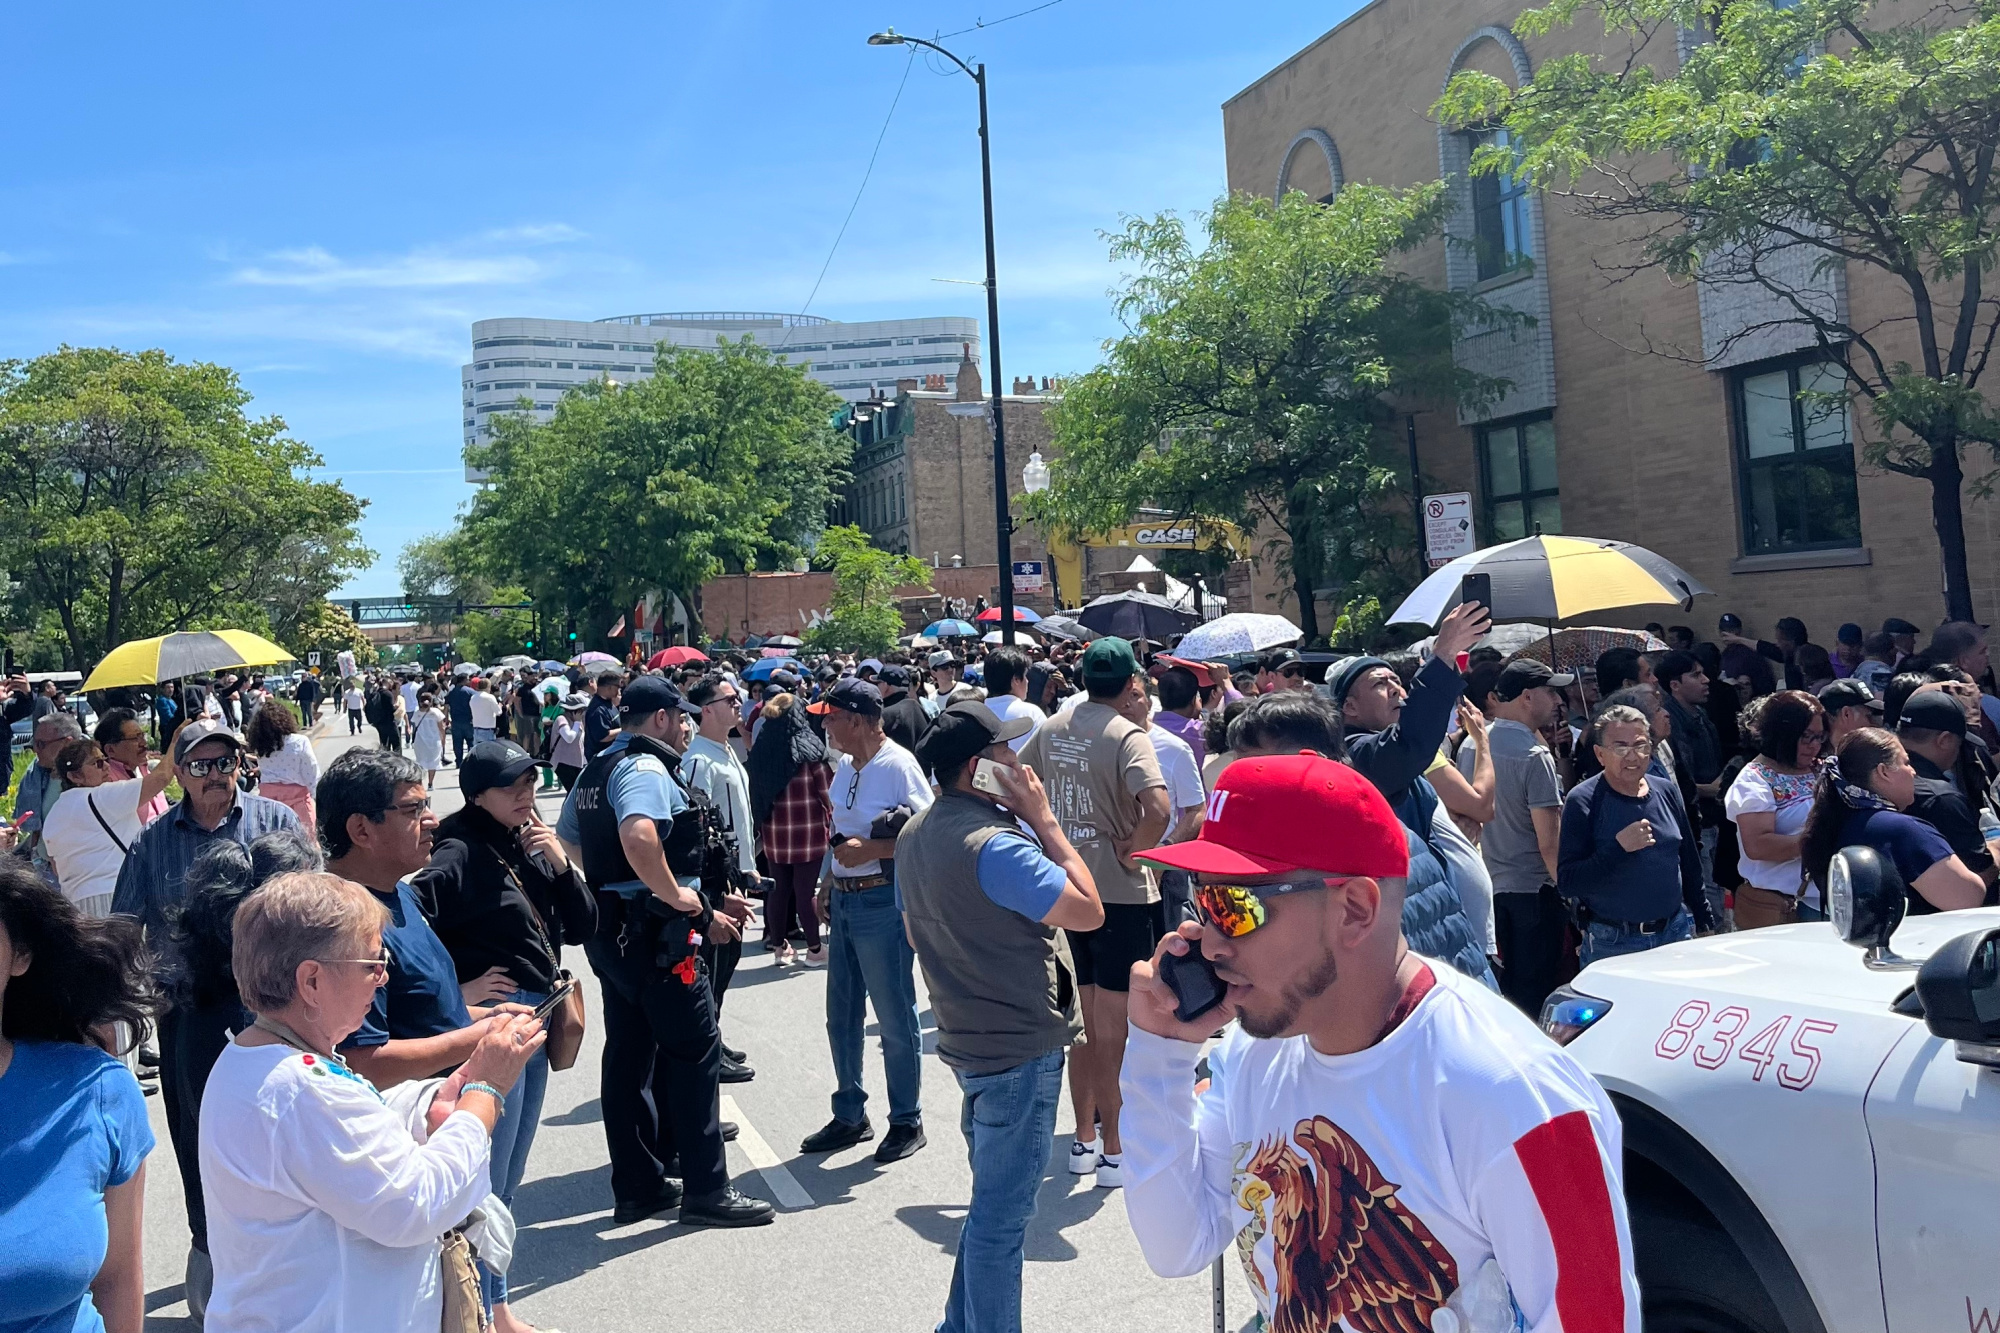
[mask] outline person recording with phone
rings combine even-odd
[[[460,763],[460,788],[467,804],[438,823],[429,864],[410,879],[419,904],[452,960],[461,993],[468,1006],[505,1002],[537,1009],[570,979],[559,961],[563,944],[583,945],[596,931],[596,906],[550,826],[535,811],[537,764],[532,754],[510,741],[492,740],[473,746]],[[492,1133],[491,1191],[511,1207],[535,1139],[550,1070],[550,1052],[544,1048],[527,1061],[507,1115]],[[481,1275],[498,1333],[513,1333],[520,1325],[507,1310],[507,1284],[503,1274],[488,1272]]]
[[[1036,772],[1021,763],[1010,744],[1034,729],[1035,717],[1001,718],[980,701],[946,707],[920,745],[917,759],[938,778],[939,799],[911,820],[896,840],[897,888],[903,921],[924,975],[938,1030],[937,1055],[954,1073],[965,1099],[961,1122],[974,1177],[943,1322],[943,1333],[1019,1329],[1023,1241],[1048,1160],[1061,1095],[1066,1051],[1082,1034],[1076,977],[1064,930],[1097,930],[1105,916],[1090,869],[1061,831]]]

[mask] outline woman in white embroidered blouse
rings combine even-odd
[[[289,703],[273,698],[255,710],[245,728],[244,740],[252,753],[258,757],[259,793],[289,806],[307,829],[317,828],[314,795],[320,775],[320,767],[308,737],[299,731],[297,719]]]
[[[254,1022],[224,1049],[208,1080],[201,1108],[199,1142],[215,1282],[203,1325],[211,1333],[283,1328],[295,1333],[437,1330],[441,1319],[440,1237],[467,1217],[489,1192],[490,1137],[508,1090],[544,1039],[540,1024],[524,1012],[495,1015],[471,1057],[449,1079],[404,1083],[385,1096],[333,1054],[340,1042],[360,1026],[388,972],[381,937],[387,914],[366,888],[328,873],[278,875],[245,899],[235,914],[231,970]]]

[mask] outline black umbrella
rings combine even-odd
[[[1061,615],[1044,617],[1035,627],[1042,635],[1075,641],[1086,641],[1099,637],[1096,632],[1083,625],[1073,617]]]
[[[1164,644],[1199,623],[1199,617],[1177,608],[1164,597],[1141,591],[1132,591],[1098,597],[1077,613],[1076,620],[1087,628],[1102,634],[1132,639],[1148,639]]]

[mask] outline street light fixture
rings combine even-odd
[[[1012,577],[1011,541],[1001,362],[986,73],[983,62],[973,67],[935,42],[897,33],[892,27],[867,38],[869,46],[909,45],[929,49],[947,58],[976,83],[978,89],[985,244],[989,363],[993,444],[993,468],[997,569],[1002,642],[1011,646],[1015,641],[1014,601]]]

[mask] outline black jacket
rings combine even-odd
[[[884,705],[883,722],[885,734],[892,740],[914,754],[918,744],[934,723],[914,693],[904,692]]]
[[[547,994],[554,982],[550,948],[558,953],[563,943],[582,944],[596,933],[596,902],[573,871],[552,879],[544,875],[522,854],[512,833],[475,804],[441,820],[431,862],[410,881],[422,908],[453,960],[460,982],[477,977],[496,964],[505,968],[522,989]],[[538,921],[546,926],[549,947],[545,947]]]

